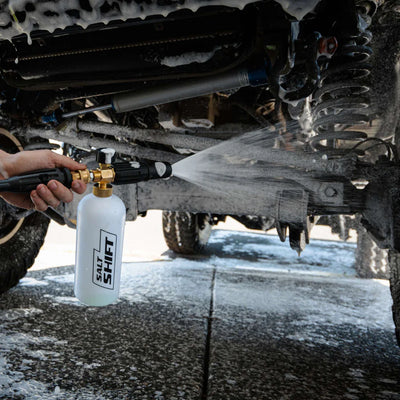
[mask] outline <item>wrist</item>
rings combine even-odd
[[[0,180],[8,179],[11,175],[11,167],[13,155],[5,152],[6,151],[0,150]]]

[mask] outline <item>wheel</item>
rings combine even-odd
[[[368,233],[365,228],[360,225],[357,228],[357,245],[355,261],[355,268],[359,277],[369,279],[373,278],[378,279],[389,279],[389,273],[388,250],[380,249]]]
[[[204,248],[207,243],[210,236],[212,227],[210,222],[212,218],[207,214],[196,214],[181,212],[163,211],[162,218],[163,232],[166,243],[170,249],[179,254],[192,255],[200,253]]]
[[[34,213],[24,218],[18,219],[10,215],[9,208],[5,206],[6,202],[0,198],[0,252],[1,256],[0,267],[0,293],[4,292],[16,285],[19,281],[26,273],[28,268],[32,266],[46,235],[49,223],[49,219],[40,213]],[[10,153],[15,153],[23,149],[21,142],[14,136],[10,134],[7,130],[0,128],[0,148]]]
[[[32,266],[37,255],[44,241],[49,223],[49,219],[41,214],[36,212],[25,218],[17,221],[10,218],[0,226],[0,251],[2,258],[0,265],[0,292],[1,294],[17,284],[22,277],[24,277],[28,269]]]
[[[393,318],[395,326],[395,330],[397,341],[400,347],[400,253],[390,250],[388,256],[389,263],[390,269],[390,287],[393,303],[392,308]]]

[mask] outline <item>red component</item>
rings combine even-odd
[[[333,55],[336,51],[338,47],[338,42],[336,38],[332,36],[327,38],[323,37],[318,40],[318,50],[319,56],[325,56],[329,58],[333,56]]]

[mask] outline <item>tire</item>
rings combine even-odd
[[[195,255],[201,253],[206,245],[210,236],[211,232],[210,216],[207,214],[196,214],[181,212],[163,211],[162,218],[163,232],[166,243],[169,248],[176,253],[187,255]]]
[[[389,258],[390,274],[390,289],[392,297],[393,303],[392,308],[393,318],[395,326],[395,331],[397,342],[400,347],[400,253],[393,251],[389,251],[388,260]]]
[[[35,212],[24,218],[16,219],[9,215],[3,205],[5,201],[0,198],[0,232],[0,252],[1,256],[0,267],[0,293],[3,293],[18,283],[21,278],[25,275],[28,269],[32,266],[46,235],[49,223],[49,219],[43,215]],[[3,128],[0,128],[0,148],[10,153],[15,153],[22,150],[22,144],[18,139]]]
[[[37,255],[44,241],[47,231],[49,223],[49,219],[40,213],[35,212],[22,220],[16,221],[10,219],[9,224],[0,226],[0,252],[1,256],[0,267],[0,293],[3,293],[18,283],[20,279],[24,277],[28,269],[32,266]]]
[[[357,232],[357,245],[355,261],[355,267],[358,277],[369,279],[389,279],[390,272],[389,274],[388,250],[380,249],[375,242],[370,236],[364,227],[358,225]]]

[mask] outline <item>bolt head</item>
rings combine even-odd
[[[329,187],[326,188],[324,192],[327,197],[335,197],[337,194],[337,190],[336,192],[335,188],[329,186]]]

